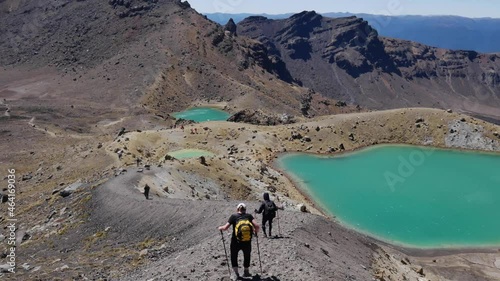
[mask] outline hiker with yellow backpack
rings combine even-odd
[[[253,235],[257,235],[260,227],[252,215],[246,213],[246,206],[243,202],[237,205],[237,213],[230,216],[226,224],[218,228],[221,232],[227,230],[232,224],[233,228],[230,246],[231,265],[237,281],[240,277],[238,269],[238,254],[240,250],[243,251],[244,259],[244,277],[250,277],[251,275],[249,271],[251,254],[251,240]]]

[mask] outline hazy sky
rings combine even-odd
[[[264,13],[273,14],[294,12],[299,12],[305,10],[314,10],[318,12],[347,12],[392,15],[457,15],[469,17],[491,17],[500,18],[500,0],[189,0],[190,5],[200,13],[212,13],[216,12],[227,13]]]

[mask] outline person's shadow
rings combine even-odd
[[[239,281],[240,280],[253,281],[280,281],[280,279],[275,276],[267,277],[261,276],[257,274],[258,275],[256,275],[252,277],[240,277]]]
[[[280,279],[275,276],[271,276],[267,277],[262,276],[262,277],[258,274],[255,275],[251,277],[239,277],[238,280],[247,281],[280,281]],[[228,277],[224,277],[220,280],[233,280]]]

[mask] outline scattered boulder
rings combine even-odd
[[[6,194],[0,193],[0,199],[1,203],[6,203],[8,200],[8,195]]]
[[[173,161],[177,159],[172,156],[168,154],[166,155],[165,155],[164,159],[167,161]]]
[[[141,250],[139,254],[140,257],[144,257],[148,255],[148,249],[143,249],[145,250]]]
[[[238,153],[238,148],[234,145],[230,145],[232,146],[227,149],[228,151],[228,155],[232,155]]]
[[[26,231],[22,237],[22,242],[24,242],[30,239],[31,239],[32,236],[27,232]]]
[[[24,270],[29,271],[31,268],[31,266],[27,263],[23,263],[21,266]]]
[[[319,249],[323,252],[322,253],[329,257],[329,252],[323,248],[321,248]]]
[[[354,134],[352,133],[350,133],[348,137],[350,139],[348,140],[354,141],[355,139]]]
[[[268,173],[268,169],[266,164],[262,162],[261,163],[259,169],[260,174],[262,175],[266,173]]]
[[[306,206],[307,205],[301,204],[299,204],[298,207],[300,211],[305,213],[309,211],[308,210]]]
[[[12,268],[9,264],[2,264],[4,265],[0,265],[0,273],[7,273],[11,272],[8,270]]]
[[[274,186],[271,185],[267,187],[267,190],[272,193],[275,193],[277,190],[275,186]]]
[[[195,121],[183,119],[181,118],[179,119],[177,119],[175,123],[175,127],[180,127],[185,126],[196,123]]]
[[[204,156],[200,156],[202,157],[199,157],[200,163],[201,164],[205,166],[207,166],[206,158]]]
[[[117,138],[125,134],[126,132],[126,130],[123,126],[118,133],[117,136]]]
[[[339,150],[343,151],[344,150],[345,150],[344,144],[342,142],[339,146]]]
[[[335,106],[338,107],[346,107],[347,105],[347,103],[343,101],[340,101],[336,102]]]
[[[63,190],[59,192],[59,195],[64,198],[69,196],[73,193],[72,192],[64,190]]]
[[[294,130],[291,134],[291,138],[292,140],[301,139],[304,137],[299,133],[295,131]]]
[[[81,188],[84,187],[84,184],[80,182],[76,182],[72,184],[63,189],[64,190],[59,191],[59,195],[64,198],[69,196],[76,191]]]
[[[69,268],[69,266],[68,265],[64,265],[60,267],[55,269],[55,271],[63,271]]]

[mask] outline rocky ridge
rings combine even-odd
[[[269,53],[281,58],[295,80],[323,95],[353,104],[357,104],[376,109],[410,106],[422,106],[444,108],[452,108],[472,114],[499,119],[500,113],[492,107],[500,104],[500,88],[499,79],[500,67],[498,54],[481,54],[471,51],[455,51],[436,48],[408,41],[382,37],[363,19],[354,17],[340,18],[326,18],[314,12],[305,11],[282,20],[270,20],[263,17],[250,17],[238,23],[238,34],[259,40],[267,48]]]

